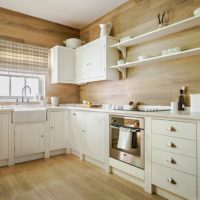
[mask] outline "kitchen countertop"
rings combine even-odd
[[[151,117],[168,118],[172,118],[182,120],[180,119],[189,120],[193,120],[200,121],[200,112],[196,113],[192,113],[188,111],[180,111],[176,112],[166,111],[148,112],[138,111],[133,111],[115,110],[111,110],[100,108],[91,108],[84,106],[81,104],[62,104],[59,106],[55,106],[47,105],[46,107],[42,107],[47,109],[47,111],[63,110],[67,109],[72,110],[89,111],[94,112],[100,112],[107,113],[115,115],[125,115],[129,116],[146,117]],[[0,113],[3,112],[10,112],[15,111],[15,106],[0,106]],[[39,106],[34,106],[28,105],[27,108],[27,110],[31,108],[42,108],[38,105]],[[26,107],[26,106],[25,104],[23,107],[23,111]],[[20,107],[19,105],[18,110]]]

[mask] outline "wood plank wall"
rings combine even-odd
[[[66,39],[72,37],[78,37],[79,39],[80,30],[69,27],[61,25],[44,20],[26,15],[8,10],[6,9],[0,8],[0,37],[6,39],[24,43],[36,45],[50,48],[57,44],[61,44]],[[51,96],[58,96],[61,103],[79,103],[79,86],[75,85],[65,84],[53,84],[55,85],[50,84],[50,68],[48,75],[46,79],[46,96],[50,97]]]
[[[194,93],[200,93],[200,56],[194,56],[189,58],[168,62],[164,62],[153,65],[134,68],[128,70],[128,76],[127,80],[96,82],[81,86],[80,91],[81,100],[86,99],[98,103],[126,103],[132,100],[147,104],[169,105],[169,102],[177,100],[180,87],[184,85],[188,86],[187,99],[187,103],[189,106],[189,94]],[[156,0],[130,0],[129,2],[114,10],[81,30],[80,35],[81,39],[89,42],[99,37],[99,24],[111,21],[113,25],[112,36],[120,38],[130,35],[135,36],[148,32],[157,28],[157,13],[162,12],[167,8],[170,12],[170,24],[187,18],[193,16],[193,10],[198,7],[200,7],[200,0],[164,0],[160,1]],[[198,27],[160,39],[137,46],[128,50],[128,61],[136,60],[139,55],[151,55],[153,56],[161,54],[162,49],[166,49],[179,46],[183,49],[187,49],[191,48],[200,47],[200,28]]]

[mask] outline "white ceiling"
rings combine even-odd
[[[92,22],[117,7],[128,1],[129,0],[0,0],[0,7],[6,8],[12,10],[43,19],[47,20],[61,24],[77,28],[82,28],[86,25]]]

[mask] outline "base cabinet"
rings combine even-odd
[[[9,115],[7,114],[0,114],[0,160],[8,159],[9,142],[8,139],[9,141]]]
[[[50,112],[50,122],[49,124],[50,128],[49,135],[50,133],[49,139],[50,137],[50,151],[55,150],[63,149],[66,148],[67,142],[67,137],[66,120],[66,112],[64,111],[58,111],[54,112]]]
[[[91,112],[75,111],[71,111],[70,116],[70,147],[73,151],[74,150],[80,154],[82,156],[84,155],[97,161],[104,162],[105,160],[104,136],[105,118],[105,114],[103,113]]]
[[[30,124],[15,124],[14,132],[15,138],[15,157],[25,156],[28,155],[44,152],[44,138],[45,132],[44,123],[32,123]]]
[[[70,129],[69,138],[70,148],[72,152],[81,153],[83,150],[83,136],[85,129],[85,112],[79,111],[73,111],[73,109],[70,113]]]
[[[197,124],[189,122],[182,122],[171,120],[156,119],[152,119],[152,132],[151,139],[152,143],[151,146],[151,154],[152,161],[151,165],[152,169],[152,184],[173,194],[185,198],[189,200],[197,200],[197,189],[198,185],[197,180],[197,171],[198,167],[197,162],[197,158],[198,154],[197,149]]]
[[[105,154],[104,149],[105,151],[104,142],[104,120],[105,122],[104,114],[100,113],[88,112],[86,116],[85,131],[85,149],[84,154],[89,157],[101,162],[104,162],[105,160]]]

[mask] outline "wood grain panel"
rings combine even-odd
[[[49,48],[53,47],[54,45],[61,44],[66,39],[71,37],[75,37],[79,38],[80,30],[76,29],[51,22],[12,11],[6,9],[0,8],[0,37],[6,39],[19,42],[36,45]],[[70,103],[79,102],[79,86],[74,85],[62,84],[58,84],[52,85],[50,82],[50,69],[48,75],[46,79],[46,96],[58,96],[61,103]]]
[[[187,103],[189,106],[189,94],[194,93],[200,93],[200,56],[194,56],[188,58],[167,62],[163,62],[153,65],[143,66],[136,68],[128,69],[128,76],[127,80],[96,82],[81,86],[80,91],[81,100],[84,99],[92,101],[96,103],[126,103],[131,100],[137,101],[146,104],[152,104],[169,105],[169,102],[177,100],[180,87],[184,85],[188,86]],[[113,23],[112,36],[120,38],[130,35],[135,36],[151,31],[157,28],[157,13],[168,9],[170,12],[170,24],[187,18],[193,16],[193,10],[200,6],[200,0],[165,0],[161,1],[153,0],[130,0],[129,2],[116,9],[89,25],[83,28],[80,32],[81,39],[88,42],[99,37],[99,24],[110,21]],[[153,56],[160,55],[163,49],[171,48],[179,45],[183,50],[198,47],[200,47],[200,27],[199,27],[185,31],[160,39],[159,39],[133,47],[128,49],[128,55],[127,60],[130,61],[137,60],[139,55],[151,55]]]

